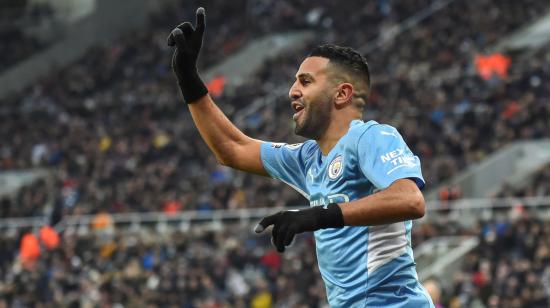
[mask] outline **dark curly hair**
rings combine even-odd
[[[320,45],[314,48],[308,56],[310,57],[315,56],[329,59],[329,63],[337,67],[350,74],[355,79],[352,81],[363,81],[365,86],[364,92],[357,95],[365,101],[361,105],[365,105],[370,87],[370,73],[368,64],[365,58],[357,51],[349,47],[344,47],[332,44],[323,44],[325,45]]]

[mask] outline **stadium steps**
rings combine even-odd
[[[23,186],[27,186],[40,179],[45,178],[51,173],[46,169],[37,168],[37,169],[24,170],[10,171],[6,171],[0,172],[0,198],[7,197],[11,196],[17,193]]]
[[[426,198],[430,200],[434,200],[438,198],[438,191],[443,187],[458,187],[461,191],[462,197],[467,198],[483,198],[492,196],[500,190],[505,184],[520,188],[529,184],[531,179],[535,172],[550,161],[550,139],[543,140],[523,141],[516,141],[495,152],[479,163],[471,165],[465,170],[445,183],[436,188],[429,191],[425,194]]]
[[[544,47],[550,43],[550,10],[545,15],[508,36],[502,39],[490,49],[499,51],[506,50],[528,49],[535,50]]]
[[[261,67],[265,61],[289,50],[293,50],[305,45],[314,38],[314,31],[297,31],[280,34],[267,35],[254,40],[247,44],[241,49],[234,53],[219,64],[208,69],[204,74],[205,80],[209,80],[221,75],[225,77],[225,82],[226,86],[238,86],[250,80]]]
[[[63,67],[81,57],[92,46],[104,41],[108,41],[120,36],[120,34],[143,25],[149,12],[145,9],[134,9],[138,8],[147,8],[146,0],[131,0],[121,1],[97,0],[95,4],[95,11],[71,25],[68,29],[63,40],[12,67],[0,75],[0,100],[15,92],[20,91],[42,77],[50,73],[53,68]]]
[[[0,75],[0,100],[23,89],[40,78],[46,75],[55,67],[63,67],[83,56],[89,48],[101,42],[107,42],[114,39],[123,33],[140,26],[146,20],[147,14],[146,10],[132,10],[127,7],[144,7],[143,0],[131,0],[119,5],[108,4],[104,5],[98,5],[98,9],[71,28],[65,39],[49,48],[18,64]],[[230,56],[220,63],[206,70],[203,75],[207,81],[221,75],[226,78],[225,85],[231,87],[240,85],[251,79],[266,60],[274,57],[288,50],[299,48],[306,44],[314,38],[314,32],[305,30],[279,34],[266,35],[250,42],[244,47]],[[125,16],[113,12],[121,12],[132,14],[132,18],[122,18]],[[140,11],[142,15],[135,17],[135,11]],[[131,23],[124,20],[128,19]]]
[[[419,279],[422,281],[432,278],[444,278],[438,280],[451,282],[454,273],[459,270],[464,256],[476,247],[479,243],[479,239],[474,236],[470,237],[454,236],[445,236],[443,237],[436,237],[429,240],[418,247],[414,251],[415,260]]]

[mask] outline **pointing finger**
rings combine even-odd
[[[203,7],[199,7],[196,12],[196,29],[198,33],[202,35],[203,31],[204,33],[205,25],[205,10]]]

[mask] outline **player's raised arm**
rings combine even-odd
[[[169,46],[176,46],[172,60],[172,67],[182,93],[184,100],[188,105],[193,119],[201,135],[220,163],[244,171],[263,175],[267,175],[261,160],[261,141],[248,137],[235,126],[230,121],[216,105],[208,94],[208,90],[198,74],[197,61],[202,44],[205,27],[205,11],[202,7],[196,11],[196,24],[195,28],[190,22],[185,22],[177,26],[170,34],[167,41]]]

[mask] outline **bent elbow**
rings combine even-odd
[[[218,156],[216,156],[216,159],[218,163],[219,164],[223,166],[231,167],[231,163],[226,159],[222,157]]]
[[[425,201],[423,196],[421,192],[419,191],[415,194],[414,198],[411,198],[411,210],[413,218],[413,219],[417,219],[422,218],[425,214]]]
[[[223,144],[219,144],[219,148],[212,152],[214,152],[215,157],[217,161],[220,165],[232,168],[236,168],[239,163],[238,152],[236,147],[237,145],[232,142]]]
[[[213,152],[214,155],[218,164],[228,167],[233,167],[234,163],[233,155],[232,154],[229,150],[230,149],[226,147],[226,148],[214,151]]]

